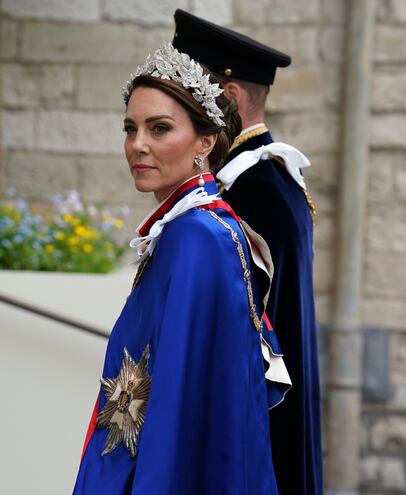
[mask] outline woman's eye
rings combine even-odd
[[[160,124],[156,124],[152,129],[153,133],[156,134],[163,134],[169,131],[169,127],[166,125]]]
[[[127,126],[124,126],[122,130],[127,134],[130,134],[136,132],[136,128],[135,127],[130,125],[125,125]]]

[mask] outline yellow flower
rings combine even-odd
[[[55,238],[58,240],[64,240],[66,236],[64,232],[58,231],[57,233],[56,231]]]
[[[91,229],[88,228],[87,227],[83,233],[83,237],[90,240],[91,239],[93,239],[97,237],[97,232]]]
[[[116,219],[114,223],[114,226],[119,229],[121,229],[124,225],[124,221],[121,219]]]
[[[67,239],[67,243],[71,246],[75,246],[79,243],[79,239],[80,238],[72,236],[74,237],[70,237]]]
[[[65,222],[75,226],[79,225],[81,223],[80,219],[77,218],[72,215],[68,214],[64,214],[63,217],[62,217]]]
[[[112,251],[113,247],[112,243],[108,242],[106,242],[105,244],[104,242],[104,247],[105,251],[110,252],[108,251]]]
[[[62,216],[63,220],[67,223],[72,223],[73,218],[72,215],[68,214],[66,214]]]
[[[55,247],[53,245],[49,244],[47,244],[46,246],[45,244],[45,249],[47,253],[51,253],[55,251]]]
[[[84,226],[80,225],[75,227],[75,233],[76,235],[85,239],[91,239],[96,237],[97,235],[98,234],[94,231]]]
[[[100,237],[100,233],[94,230],[88,229],[87,233],[88,239],[95,239]]]
[[[89,253],[93,251],[93,246],[91,244],[87,243],[86,242],[83,246],[83,251],[87,253]]]
[[[2,211],[1,212],[2,216],[6,216],[10,217],[13,221],[18,222],[20,221],[21,217],[21,213],[14,205],[10,204],[7,204],[2,207]]]
[[[87,229],[83,226],[80,225],[76,226],[74,230],[76,235],[80,237],[86,237]]]
[[[112,219],[111,216],[107,215],[104,215],[103,218],[103,222],[104,224],[108,224],[111,223]]]

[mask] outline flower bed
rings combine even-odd
[[[52,211],[45,216],[35,214],[23,200],[13,197],[15,193],[11,190],[8,199],[0,204],[0,268],[5,269],[105,273],[113,270],[128,244],[127,234],[123,219],[112,215],[93,206],[85,208],[77,191],[70,191],[64,195],[54,196]],[[124,208],[121,212],[126,213]]]

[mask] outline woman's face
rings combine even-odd
[[[137,87],[130,97],[124,122],[124,129],[127,134],[125,141],[125,153],[137,190],[144,192],[154,192],[157,199],[161,201],[186,180],[198,172],[194,159],[197,154],[203,154],[207,157],[207,139],[213,136],[200,136],[196,134],[188,114],[178,102],[158,89],[146,87]]]

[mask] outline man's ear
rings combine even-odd
[[[236,101],[238,105],[239,104],[241,100],[242,96],[242,92],[241,88],[237,83],[233,82],[229,82],[224,84],[224,93],[226,97],[230,100]]]

